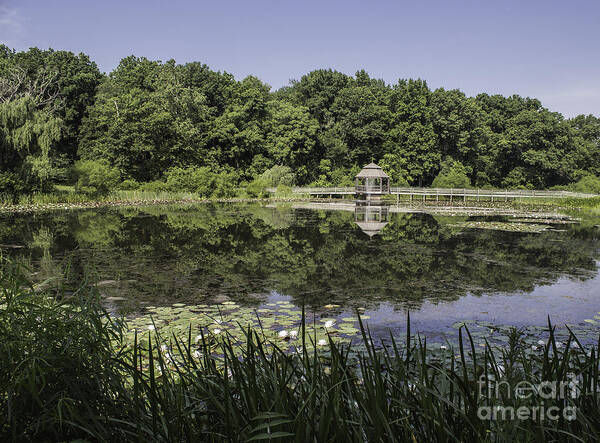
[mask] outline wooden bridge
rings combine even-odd
[[[398,201],[400,196],[407,196],[409,200],[438,200],[442,197],[451,201],[455,200],[472,201],[488,200],[497,201],[519,200],[533,198],[539,199],[548,198],[585,198],[598,197],[598,195],[565,191],[529,190],[500,190],[478,189],[457,189],[435,188],[390,187],[390,195],[396,195]],[[349,195],[354,195],[357,191],[355,187],[294,187],[291,191],[295,194],[313,196],[326,196],[331,197]],[[271,193],[276,193],[276,188],[268,188],[267,191]]]

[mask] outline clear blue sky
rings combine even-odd
[[[517,1],[463,0],[361,1],[295,0],[193,1],[119,0],[0,0],[0,41],[19,50],[33,46],[86,52],[106,72],[112,71],[122,57],[133,54],[163,61],[172,58],[179,62],[200,61],[217,70],[225,70],[240,78],[250,74],[256,75],[276,89],[316,68],[333,68],[349,74],[363,68],[375,77],[394,83],[400,78],[424,78],[431,87],[459,88],[470,96],[481,92],[522,95],[540,98],[546,107],[570,117],[582,113],[600,115],[600,0],[523,0]]]

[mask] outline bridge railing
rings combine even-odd
[[[355,187],[293,187],[292,190],[293,193],[308,194],[324,194],[347,193],[355,193]],[[271,193],[275,193],[277,188],[267,188],[266,190]]]
[[[380,193],[384,192],[382,186],[374,186],[358,185],[354,187],[355,192],[374,193]]]
[[[392,187],[390,190],[392,194],[409,195],[441,195],[446,196],[451,195],[459,197],[462,196],[477,196],[486,197],[490,196],[499,197],[517,197],[533,198],[537,197],[544,198],[569,198],[587,198],[596,197],[596,194],[581,193],[569,191],[533,190],[527,190],[519,189],[513,190],[509,189],[505,190],[474,189],[460,188],[424,188],[402,187]]]
[[[530,198],[586,198],[597,197],[597,194],[591,194],[566,191],[532,190],[525,190],[521,189],[511,190],[501,190],[454,188],[428,188],[406,187],[390,187],[390,194],[421,196],[444,196],[467,197]],[[292,188],[292,193],[317,195],[336,194],[352,194],[356,192],[366,192],[379,193],[381,191],[379,186],[374,187],[362,185],[358,187],[296,187]],[[276,188],[266,188],[269,193],[276,193]]]

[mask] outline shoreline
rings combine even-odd
[[[80,202],[74,203],[67,202],[15,205],[8,205],[0,206],[0,214],[41,212],[67,210],[86,209],[93,209],[109,207],[140,207],[149,206],[187,204],[191,205],[196,204],[221,203],[243,203],[274,202],[285,202],[306,201],[309,199],[295,198],[280,198],[272,199],[250,198],[215,199],[205,198],[191,199],[181,198],[158,198],[154,199],[131,199],[115,200]]]
[[[318,206],[323,205],[322,209],[347,207],[354,206],[354,200],[344,199],[306,197],[293,197],[260,198],[233,198],[221,199],[199,198],[159,198],[137,199],[94,200],[83,202],[32,203],[24,204],[0,205],[0,214],[8,214],[31,213],[85,209],[97,209],[111,207],[136,207],[168,205],[187,205],[217,203],[262,203],[266,204],[289,203],[303,203]],[[574,206],[538,203],[518,204],[502,202],[470,202],[466,204],[462,202],[435,201],[418,202],[400,201],[399,203],[393,202],[387,202],[390,208],[403,208],[403,212],[445,213],[447,215],[493,215],[510,215],[535,214],[547,216],[551,215],[556,218],[573,219],[574,217],[559,212],[572,211],[580,211],[584,208]]]

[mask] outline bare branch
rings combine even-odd
[[[15,66],[7,77],[0,78],[0,103],[6,103],[24,97],[30,97],[38,109],[47,108],[51,113],[56,111],[63,105],[58,86],[58,73],[53,71],[52,72],[45,69],[41,69],[34,78],[28,78],[26,71],[19,66]]]

